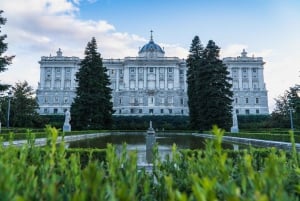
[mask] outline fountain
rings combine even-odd
[[[231,128],[231,133],[238,133],[239,131],[238,124],[237,115],[235,110],[234,108],[232,116],[232,120],[233,124]]]
[[[155,144],[156,141],[155,136],[155,131],[152,126],[152,121],[150,121],[148,131],[147,129],[146,140],[146,160],[148,163],[152,163],[153,159],[153,148]]]

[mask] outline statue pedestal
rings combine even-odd
[[[231,133],[239,133],[239,128],[235,126],[231,127]]]
[[[70,132],[71,130],[71,125],[69,124],[64,124],[63,127],[63,132]]]

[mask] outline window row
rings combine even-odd
[[[245,98],[235,98],[235,103],[238,104],[239,103],[244,104],[248,104],[249,102],[249,98],[247,97]],[[256,97],[255,100],[255,104],[259,104],[260,103],[260,99]]]
[[[244,111],[241,109],[236,109],[236,114],[246,114],[247,115],[252,114],[250,111],[250,109],[244,109]],[[260,114],[260,110],[258,109],[256,109],[255,112],[255,114]]]
[[[159,69],[160,70],[156,70],[154,69],[158,69],[158,68],[153,67],[143,68],[139,67],[141,68],[130,67],[129,70],[130,73],[135,73],[137,69],[139,73],[143,73],[145,69],[146,71],[147,69],[148,73],[154,73],[155,71],[157,72],[159,71],[159,73],[165,73],[165,68],[159,68]],[[171,67],[167,67],[167,72],[169,73],[173,73],[173,68]]]
[[[252,86],[250,86],[249,82],[245,82],[245,81],[242,82],[242,86],[240,87],[239,81],[237,80],[233,80],[232,85],[234,86],[231,86],[235,89],[239,89],[240,88],[242,87],[244,89],[250,89],[248,88],[252,87],[252,89],[259,89],[259,82],[257,81],[252,82]]]
[[[63,87],[61,84],[62,82],[59,80],[54,81],[54,86],[51,85],[51,81],[50,80],[46,80],[45,83],[45,88],[52,88],[50,87],[58,88],[62,88],[60,87],[67,88],[71,88],[71,80],[65,80],[64,83]]]
[[[154,105],[156,100],[158,103],[163,104],[167,103],[168,104],[173,104],[174,102],[174,98],[172,96],[164,97],[160,97],[156,98],[153,96],[149,96],[148,98],[142,97],[137,97],[131,96],[129,100],[129,103],[132,104],[141,104],[148,103],[148,105]],[[123,104],[123,99],[125,98],[119,98],[118,104]],[[182,97],[180,100],[180,104],[183,105],[184,105],[184,100]]]
[[[131,80],[129,84],[129,88],[132,89],[133,89],[137,88],[142,89],[146,88],[150,90],[159,89],[165,89],[165,88],[169,89],[173,89],[174,85],[174,82],[172,81],[168,81],[166,84],[165,81],[159,81],[158,87],[156,84],[156,81],[154,80],[147,81],[146,84],[145,84],[143,80],[139,80],[136,86],[136,80]]]
[[[46,104],[49,103],[55,103],[59,104],[62,103],[66,104],[70,103],[69,100],[70,100],[69,97],[63,97],[63,98],[59,96],[53,96],[55,97],[48,96],[44,96],[46,97],[40,97],[39,99],[44,101],[42,102]]]
[[[154,109],[143,109],[131,108],[130,110],[130,114],[154,114]],[[173,114],[173,109],[160,109],[158,113],[163,114]],[[119,109],[119,114],[124,114],[122,113],[127,114],[121,109]],[[181,114],[184,114],[184,110],[181,110]]]

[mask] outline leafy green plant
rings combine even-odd
[[[45,130],[47,134],[47,143],[45,147],[35,147],[33,143],[35,139],[31,132],[27,132],[27,144],[20,148],[16,147],[12,144],[6,147],[0,144],[0,192],[1,200],[95,200],[140,200],[144,201],[163,200],[182,201],[205,200],[220,200],[239,201],[258,200],[262,201],[271,200],[300,200],[300,174],[299,161],[300,157],[295,148],[289,152],[273,149],[254,149],[235,151],[223,150],[221,144],[224,131],[214,126],[212,132],[216,136],[214,140],[207,140],[205,150],[178,150],[175,144],[172,148],[172,154],[163,159],[159,158],[159,151],[157,145],[154,149],[153,169],[150,173],[143,169],[139,169],[137,165],[137,151],[127,151],[125,144],[120,152],[112,145],[108,145],[106,150],[90,149],[67,149],[64,142],[57,144],[57,140],[59,133],[57,129],[47,126]],[[294,147],[295,147],[293,133],[289,133]],[[14,135],[10,135],[12,140]]]

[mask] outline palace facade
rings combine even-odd
[[[187,79],[186,74],[187,70],[186,61],[177,57],[165,57],[164,49],[155,43],[151,34],[150,41],[139,50],[137,57],[126,57],[123,59],[103,59],[103,66],[107,67],[107,72],[110,78],[112,91],[114,115],[121,115],[125,116],[136,115],[188,115]],[[77,57],[67,57],[62,55],[62,51],[58,49],[56,56],[41,57],[40,64],[40,80],[37,91],[37,96],[39,107],[39,114],[64,114],[65,111],[70,109],[71,104],[75,96],[77,84],[75,80],[75,75],[78,70],[81,59]],[[246,53],[244,50],[241,57],[231,58],[224,58],[223,62],[227,65],[233,79],[234,107],[238,114],[268,114],[267,93],[265,86],[263,74],[263,58],[247,57]]]
[[[264,75],[263,71],[265,62],[264,62],[262,57],[248,57],[247,52],[243,49],[241,56],[235,57],[228,57],[223,59],[223,63],[227,65],[230,75],[232,79],[232,89],[234,93],[233,100],[233,106],[237,114],[246,114],[244,115],[255,114],[257,115],[262,114],[269,114],[268,103],[268,99],[266,87],[264,80]]]

